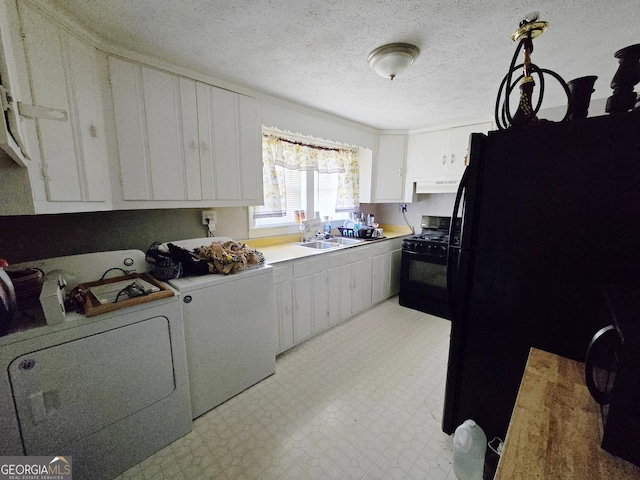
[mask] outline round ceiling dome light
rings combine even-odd
[[[381,46],[375,49],[369,54],[368,61],[373,70],[382,77],[393,79],[409,67],[417,58],[420,52],[418,48],[412,44],[402,43],[393,43]]]

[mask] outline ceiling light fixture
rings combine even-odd
[[[381,46],[375,49],[369,54],[368,61],[373,70],[382,77],[393,79],[409,67],[417,58],[420,52],[418,48],[412,44],[402,43],[393,43]]]

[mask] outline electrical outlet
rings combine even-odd
[[[407,210],[407,204],[400,204],[400,211],[402,212],[406,212]]]
[[[204,210],[200,213],[202,213],[202,221],[203,225],[208,225],[215,224],[217,219],[216,211],[214,210]]]

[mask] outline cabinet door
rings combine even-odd
[[[312,329],[312,276],[306,276],[293,281],[293,298],[294,310],[293,314],[294,326],[294,343],[297,343],[311,335]]]
[[[235,93],[198,82],[197,87],[198,121],[200,144],[200,153],[202,180],[205,186],[206,198],[231,200],[240,198],[240,181],[238,173],[238,158],[236,98]]]
[[[353,290],[354,282],[352,276],[352,264],[348,264],[336,268],[337,278],[337,282],[339,286],[338,299],[338,311],[339,313],[338,317],[339,321],[343,321],[351,317],[353,309]]]
[[[375,202],[394,201],[401,201],[403,196],[405,164],[407,135],[400,135],[384,134],[379,136],[379,140],[378,159],[376,169],[376,179]]]
[[[372,305],[372,258],[368,258],[352,264],[353,286],[353,297],[352,310],[351,314],[354,315],[368,308]]]
[[[339,271],[338,267],[328,270],[328,322],[329,326],[335,325],[340,319],[340,297],[341,285]]]
[[[238,131],[239,161],[241,172],[241,198],[248,201],[255,200],[254,206],[264,202],[263,191],[262,134],[262,118],[259,100],[243,95],[238,95]]]
[[[375,256],[372,260],[372,303],[376,304],[384,300],[389,297],[390,287],[390,278],[389,274],[390,264],[390,253],[387,253]]]
[[[73,36],[52,20],[45,17],[25,2],[18,2],[33,100],[35,105],[67,111],[67,119],[61,121],[37,116],[36,121],[38,139],[28,140],[30,152],[39,151],[47,202],[104,202],[109,196],[106,147],[103,115],[97,70],[97,60],[95,48]]]
[[[448,131],[443,130],[419,134],[415,136],[410,144],[409,151],[409,160],[408,173],[413,181],[420,179],[440,177],[444,175],[447,159],[449,139]]]
[[[141,71],[144,100],[147,139],[149,153],[148,158],[149,162],[151,199],[156,200],[186,200],[183,177],[184,163],[184,140],[182,126],[181,82],[179,77],[158,70],[142,67]],[[195,111],[186,111],[187,115],[194,115]]]
[[[491,123],[482,123],[453,128],[449,130],[448,158],[447,158],[445,174],[449,176],[461,177],[468,163],[469,143],[471,133],[486,133],[490,130]]]
[[[146,131],[147,130],[141,69],[138,65],[112,57],[108,58],[111,89],[114,109],[120,173],[119,173],[123,200],[148,200],[152,199],[151,185],[149,167],[149,151]]]
[[[314,274],[312,278],[313,307],[312,330],[314,334],[324,330],[329,326],[328,287],[328,275],[326,271]]]
[[[263,202],[261,132],[261,117],[257,100],[246,96],[198,82],[197,87],[198,119],[202,181],[205,192],[205,197],[222,201],[227,200],[242,200]]]
[[[389,273],[390,277],[390,290],[389,295],[392,296],[397,295],[400,291],[401,264],[402,256],[402,249],[397,249],[390,252],[390,269]]]
[[[290,281],[286,281],[275,285],[276,302],[278,315],[277,315],[279,335],[279,347],[278,352],[282,352],[294,344],[293,311],[293,296],[292,285]]]
[[[76,156],[86,183],[80,183],[85,187],[84,200],[94,202],[107,200],[110,196],[109,187],[109,180],[103,106],[99,89],[100,82],[97,71],[96,62],[96,51],[94,47],[83,42],[72,35],[66,36],[70,61],[69,70],[73,83],[71,103],[75,106],[75,112],[77,116],[75,127],[77,134]]]
[[[195,81],[115,58],[109,57],[110,78],[114,107],[123,200],[200,200],[202,196],[200,177]]]

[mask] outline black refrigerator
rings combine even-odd
[[[460,248],[449,245],[448,284],[452,314],[452,326],[442,429],[449,434],[466,419],[473,419],[483,428],[489,439],[497,436],[504,439],[530,348],[534,347],[583,362],[591,337],[604,324],[601,312],[603,285],[636,282],[640,274],[640,110],[622,114],[535,125],[471,136],[469,165],[460,186],[453,216],[463,218]]]

